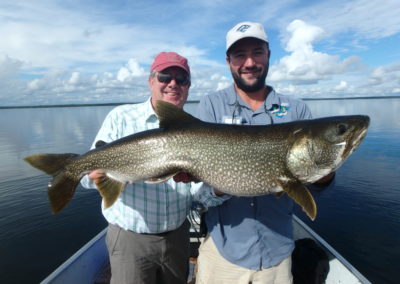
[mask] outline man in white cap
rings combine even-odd
[[[291,254],[294,248],[294,243],[292,235],[292,219],[293,201],[286,194],[278,198],[273,195],[267,195],[252,197],[237,197],[220,194],[215,188],[216,199],[225,199],[221,206],[209,207],[205,217],[208,233],[199,250],[198,267],[196,282],[201,284],[224,283],[280,283],[284,284],[292,283],[291,266]],[[295,120],[311,118],[311,113],[308,107],[301,101],[276,93],[272,87],[265,84],[265,80],[268,73],[270,53],[268,38],[261,23],[243,22],[238,24],[227,33],[226,42],[226,61],[231,71],[234,82],[230,87],[203,97],[200,102],[198,109],[198,117],[205,121],[217,123],[231,123],[249,125],[260,125],[281,123]],[[333,178],[332,174],[317,182],[323,185],[329,184]]]

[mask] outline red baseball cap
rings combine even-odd
[[[150,69],[151,71],[155,70],[155,71],[159,72],[169,67],[173,67],[174,66],[182,68],[184,70],[190,75],[190,69],[188,65],[187,59],[174,52],[160,52],[155,58],[153,64],[152,64]]]

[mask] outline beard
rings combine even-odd
[[[232,76],[237,87],[245,92],[251,93],[254,92],[258,91],[265,87],[265,82],[269,67],[270,66],[266,65],[263,71],[259,76],[255,82],[251,84],[247,83],[244,79],[241,78],[238,72],[233,72],[231,69]],[[255,68],[249,69],[248,70],[250,71],[255,69],[259,69],[256,66]]]

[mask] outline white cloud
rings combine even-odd
[[[19,72],[23,64],[24,63],[20,60],[12,58],[6,55],[2,55],[4,56],[0,56],[0,79],[3,80],[7,79],[12,77]]]
[[[389,80],[396,80],[399,84],[400,82],[400,63],[395,63],[397,64],[393,64],[386,66],[381,66],[377,68],[371,73],[370,78],[377,81],[382,82]]]
[[[334,87],[335,90],[340,91],[346,90],[347,86],[348,88],[348,83],[345,81],[341,81],[338,85]]]
[[[141,67],[136,59],[130,58],[127,65],[121,68],[118,72],[117,76],[117,80],[121,81],[122,82],[126,81],[134,77],[138,77],[143,76],[147,74],[144,69],[145,68]]]
[[[277,20],[279,26],[283,27],[294,18],[299,18],[319,26],[332,35],[337,34],[351,33],[356,41],[366,39],[377,39],[387,37],[395,34],[400,31],[400,6],[397,0],[325,0],[312,3],[308,3],[304,5],[299,5],[298,8],[290,9],[290,13],[283,13]],[[283,8],[288,10],[288,7]]]
[[[190,99],[195,100],[199,99],[204,95],[211,93],[224,87],[226,87],[232,83],[232,80],[230,76],[228,77],[223,74],[218,68],[206,68],[208,69],[197,70],[193,70],[191,78],[192,82],[190,90]]]
[[[26,87],[26,83],[18,78],[18,73],[21,69],[23,65],[23,62],[17,59],[11,58],[7,56],[0,56],[0,101],[7,100],[19,100],[19,96],[24,92]]]
[[[188,57],[193,57],[193,61],[208,64],[217,64],[209,59],[201,48],[188,43],[195,33],[186,30],[175,20],[167,25],[163,24],[152,23],[139,11],[132,11],[133,15],[128,15],[124,5],[129,6],[127,10],[134,9],[129,5],[148,6],[151,11],[156,4],[158,10],[165,8],[173,13],[171,3],[149,3],[125,4],[118,1],[108,7],[104,7],[96,1],[83,1],[83,5],[77,4],[66,5],[60,1],[43,1],[36,3],[29,1],[7,1],[7,6],[3,2],[0,11],[0,33],[2,37],[0,44],[0,52],[29,63],[24,68],[63,68],[67,69],[79,67],[80,71],[98,72],[114,69],[121,63],[134,56],[139,64],[150,64],[153,58],[158,52],[172,50],[179,52]],[[179,27],[179,32],[173,30],[174,25]],[[97,7],[87,8],[93,4]],[[189,20],[185,25],[190,25]],[[152,18],[155,13],[151,13]],[[125,21],[121,18],[126,17]]]
[[[68,83],[72,85],[77,85],[79,83],[80,79],[80,73],[78,72],[73,72],[71,75],[70,79],[69,79]]]
[[[400,30],[400,17],[397,16],[400,14],[400,6],[398,0],[358,0],[356,1],[346,1],[342,5],[338,5],[337,2],[333,2],[336,8],[335,18],[330,21],[329,27],[333,30],[335,25],[339,27],[339,28],[346,24],[347,29],[352,31],[361,36],[368,38],[381,38],[389,36],[399,32]],[[322,21],[323,14],[319,17]],[[327,18],[324,22],[328,22]]]
[[[26,87],[19,92],[19,99],[24,98],[23,101],[19,101],[19,103],[15,100],[7,98],[9,105],[21,105],[62,104],[97,103],[126,102],[141,101],[148,97],[149,93],[146,78],[147,74],[142,67],[134,59],[130,59],[120,70],[127,70],[128,76],[125,80],[121,80],[120,76],[121,72],[113,73],[107,72],[96,74],[87,74],[77,71],[48,71],[40,78],[34,79],[26,82]]]
[[[399,94],[400,78],[400,63],[395,63],[397,64],[393,64],[386,66],[381,66],[374,69],[370,74],[369,79],[366,83],[360,86],[367,89],[377,90],[374,92],[378,92],[386,94]]]
[[[287,30],[291,36],[287,44],[285,49],[290,52],[300,51],[303,53],[308,53],[312,51],[312,43],[319,40],[323,38],[324,32],[320,27],[309,25],[304,22],[300,20],[294,20],[288,25]]]
[[[29,82],[28,82],[27,86],[29,90],[34,91],[38,90],[44,87],[45,85],[45,84],[44,80],[39,79],[35,79],[33,80]]]
[[[352,71],[356,69],[360,59],[356,57],[350,57],[342,60],[337,56],[315,51],[312,44],[323,38],[324,32],[321,28],[306,23],[300,20],[293,20],[286,29],[289,35],[285,48],[291,55],[282,57],[276,65],[271,66],[269,80],[273,82],[289,81],[295,84],[314,84],[321,80],[331,79],[331,75]]]
[[[400,84],[398,64],[383,65],[376,56],[373,71],[366,63],[368,57],[359,58],[352,47],[369,49],[368,42],[395,34],[400,31],[400,5],[394,0],[338,0],[310,1],[283,0],[278,3],[271,0],[261,1],[251,0],[244,6],[241,0],[192,1],[174,0],[164,2],[154,1],[101,1],[85,0],[79,1],[43,0],[39,1],[17,0],[2,0],[0,6],[0,104],[32,104],[134,101],[143,100],[148,97],[147,74],[154,56],[161,51],[176,51],[188,58],[192,71],[191,99],[196,99],[205,94],[228,86],[232,80],[225,62],[224,45],[226,31],[237,22],[243,20],[259,21],[264,24],[270,36],[273,56],[280,54],[275,65],[271,65],[268,81],[284,93],[300,96],[328,96],[364,94],[369,95],[398,93]],[[277,45],[281,39],[286,55]]]

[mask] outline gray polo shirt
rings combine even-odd
[[[277,199],[273,194],[254,197],[232,197],[226,200],[222,205],[209,208],[206,215],[207,228],[221,255],[230,262],[249,269],[258,270],[276,265],[291,254],[294,247],[294,243],[292,235],[292,219],[293,201],[286,194]],[[251,125],[275,124],[297,120],[311,118],[311,112],[303,101],[278,94],[273,90],[269,93],[265,102],[258,110],[254,111],[244,103],[236,93],[233,85],[225,89],[206,96],[201,99],[198,109],[198,118],[204,121],[218,123],[232,123]]]
[[[311,113],[308,107],[303,101],[279,94],[272,89],[264,103],[258,110],[254,111],[236,94],[233,84],[230,87],[205,96],[201,100],[197,112],[200,119],[207,122],[226,123],[232,123],[232,116],[234,124],[259,125],[288,122],[301,119],[311,119]]]

